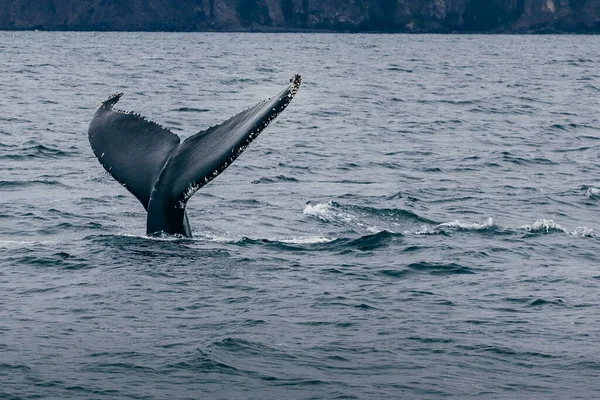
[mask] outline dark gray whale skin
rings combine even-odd
[[[166,128],[137,114],[122,111],[113,108],[123,94],[115,94],[101,104],[89,125],[88,134],[92,150],[104,168],[139,200],[147,211],[147,235],[178,234],[188,237],[192,236],[186,212],[186,204],[192,195],[226,169],[269,124],[274,119],[286,108],[300,88],[301,75],[294,75],[289,85],[276,96],[244,111],[222,123],[195,134],[181,143],[179,137]]]

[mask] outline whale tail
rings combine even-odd
[[[193,135],[181,143],[179,137],[166,128],[137,114],[122,111],[113,108],[123,94],[115,94],[101,104],[90,123],[88,134],[92,150],[104,168],[139,200],[147,211],[147,234],[165,233],[192,236],[185,210],[187,202],[194,193],[224,171],[269,124],[274,119],[286,108],[300,88],[301,75],[295,75],[288,86],[276,96],[245,110],[224,122]]]

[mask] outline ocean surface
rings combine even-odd
[[[600,399],[600,36],[468,36],[404,35],[0,32],[0,399],[513,399]],[[89,146],[86,129],[98,105],[115,91],[125,92],[118,108],[139,113],[185,138],[281,91],[295,72],[303,75],[303,87],[288,108],[234,164],[192,198],[187,208],[195,238],[145,236],[146,213],[139,202],[102,169]]]

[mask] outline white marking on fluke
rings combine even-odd
[[[185,213],[186,203],[195,192],[223,172],[247,147],[285,108],[298,91],[301,84],[301,77],[295,74],[290,80],[291,84],[276,96],[247,109],[223,122],[188,138],[182,143],[179,137],[163,126],[137,113],[124,111],[113,107],[122,98],[123,92],[116,92],[100,105],[90,125],[88,135],[94,153],[108,172],[138,198],[148,211],[147,234],[165,233],[191,236]],[[183,209],[183,212],[174,212],[173,209]],[[108,166],[106,154],[111,161]],[[227,140],[219,140],[222,136]]]

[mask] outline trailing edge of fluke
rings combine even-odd
[[[104,168],[139,200],[147,211],[147,234],[179,234],[191,238],[191,231],[185,209],[187,202],[194,193],[224,171],[269,124],[274,119],[286,108],[300,88],[301,75],[294,75],[289,86],[274,97],[244,111],[222,123],[195,134],[181,143],[180,138],[168,129],[137,114],[112,108],[121,99],[122,93],[114,94],[100,105],[89,126],[88,135],[92,150]]]

